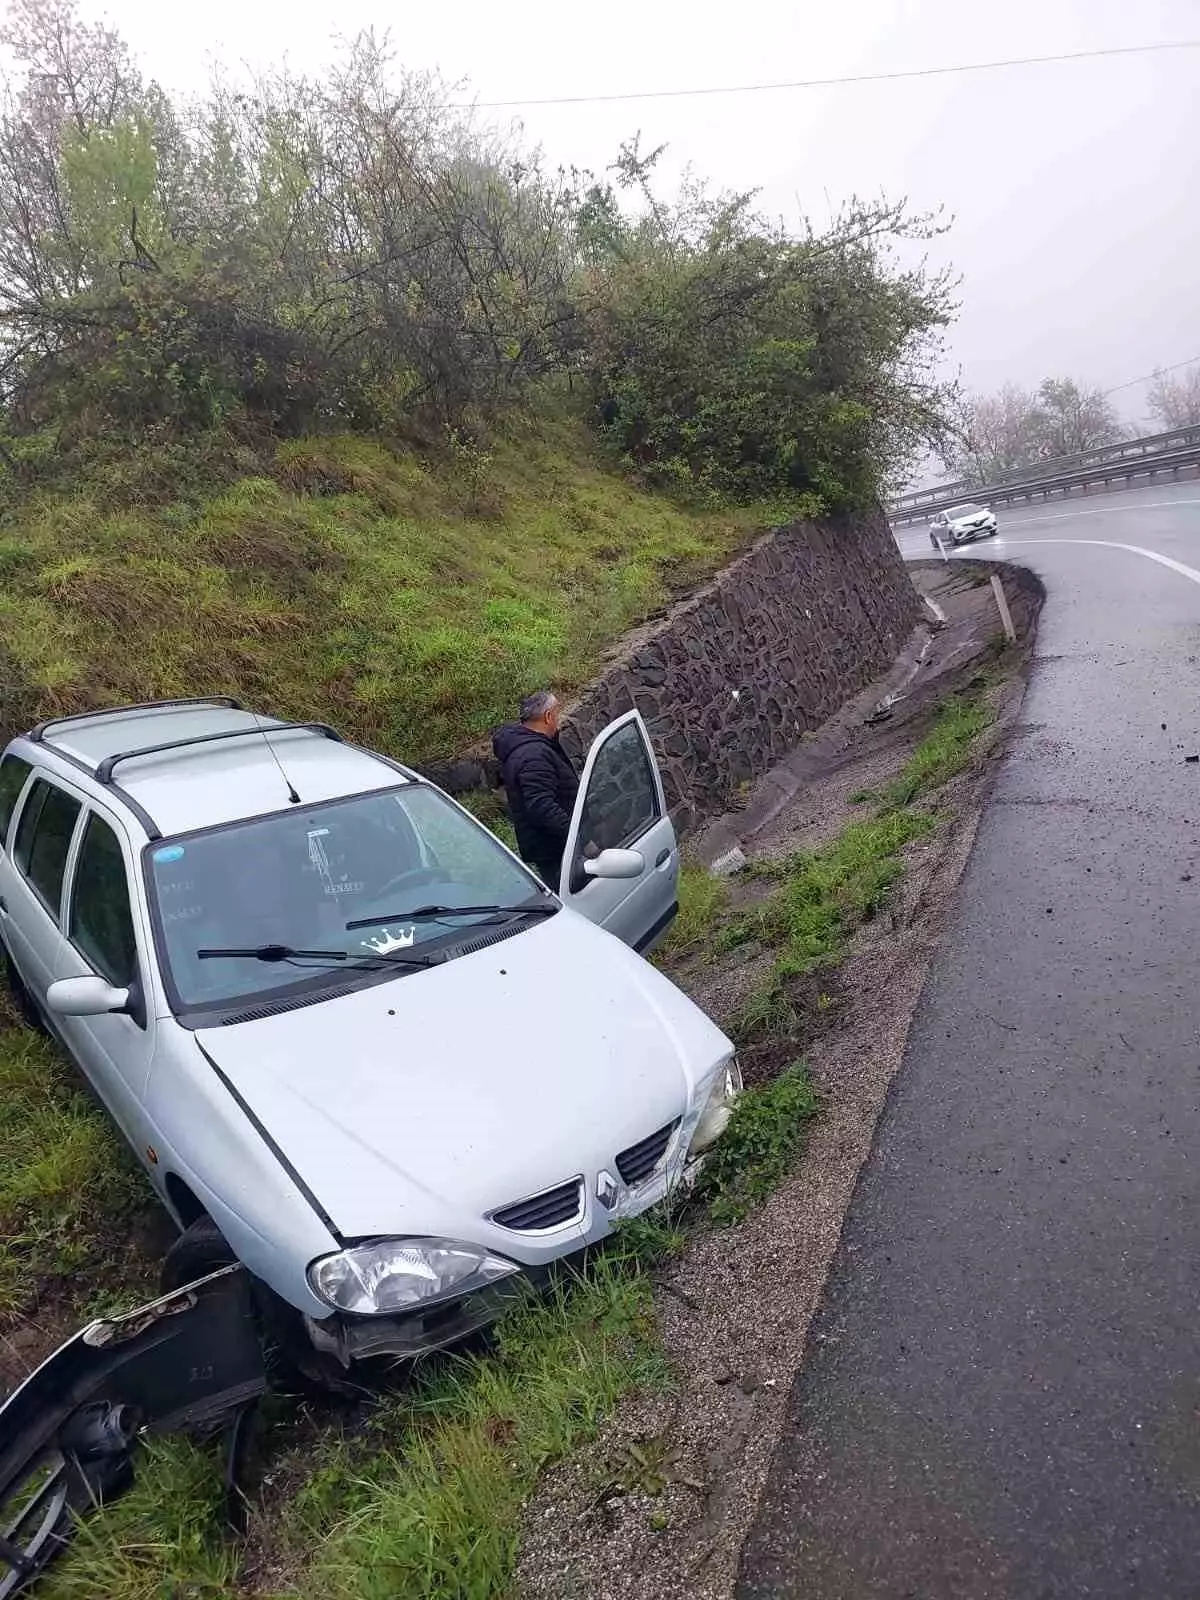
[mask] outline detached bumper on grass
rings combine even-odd
[[[82,1517],[123,1493],[134,1481],[133,1457],[139,1441],[153,1434],[230,1424],[229,1514],[235,1521],[240,1504],[235,1484],[242,1418],[267,1387],[262,1344],[248,1276],[242,1267],[232,1266],[120,1317],[93,1321],[54,1353],[0,1407],[0,1535],[0,1600],[19,1593],[41,1573],[70,1540]]]

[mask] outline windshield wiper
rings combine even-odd
[[[434,904],[390,914],[353,920],[344,925],[347,931],[393,923],[397,924],[439,919],[446,916],[481,915],[494,916],[498,915],[519,916],[527,915],[544,916],[552,914],[558,910],[557,903],[542,903],[523,905],[506,905],[492,904],[457,906]]]
[[[394,964],[427,967],[437,963],[437,956],[399,950],[374,952],[370,954],[324,949],[302,949],[280,944],[265,944],[253,947],[228,947],[199,949],[196,953],[197,959],[251,959],[269,963],[280,963],[306,960],[321,962],[347,963],[356,967],[384,964]]]

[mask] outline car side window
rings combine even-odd
[[[631,721],[615,731],[600,749],[593,767],[582,811],[579,837],[581,848],[593,843],[599,850],[629,846],[662,816],[653,769],[638,725]]]
[[[29,881],[54,917],[58,918],[66,862],[74,830],[81,808],[78,800],[45,780],[39,778],[35,783],[22,810],[14,846],[14,860],[18,868]]]
[[[19,796],[32,769],[29,763],[18,757],[6,754],[0,762],[0,851],[4,848],[12,818]]]
[[[117,988],[130,988],[137,975],[137,955],[126,867],[119,840],[110,825],[94,812],[88,818],[74,874],[68,921],[68,937],[99,974]]]

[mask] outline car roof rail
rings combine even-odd
[[[204,696],[154,700],[143,702],[126,704],[56,717],[39,722],[25,737],[34,742],[44,742],[47,731],[68,724],[126,713],[152,709],[209,706],[239,710],[243,709],[241,702],[232,696]]]
[[[93,774],[96,781],[105,785],[113,785],[113,771],[119,763],[144,756],[193,747],[231,738],[260,735],[267,738],[269,744],[270,736],[292,731],[307,731],[338,743],[343,742],[340,734],[327,724],[319,722],[292,723],[288,722],[265,722],[260,726],[247,726],[134,748],[109,755],[100,761]]]
[[[357,744],[353,744],[348,747],[362,754],[387,766],[413,783],[428,783],[420,772],[381,752]]]

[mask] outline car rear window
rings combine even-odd
[[[0,761],[0,850],[4,847],[17,801],[32,769],[29,763],[14,755],[5,755]]]
[[[34,785],[21,814],[14,847],[14,859],[18,868],[28,879],[54,916],[58,916],[67,856],[81,806],[77,799],[40,778]]]

